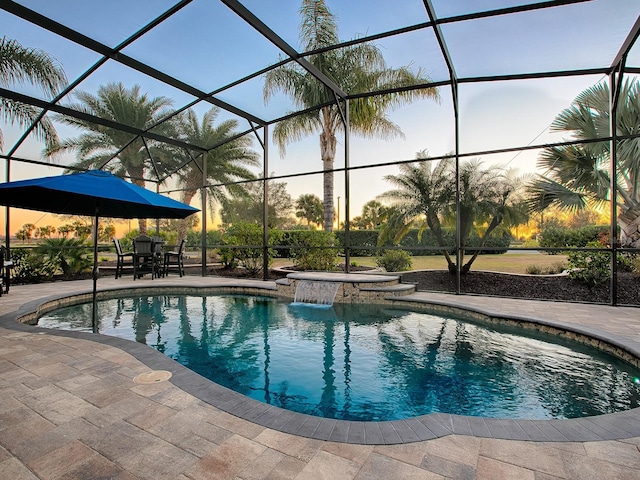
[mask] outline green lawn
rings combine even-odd
[[[514,273],[526,273],[527,267],[534,265],[543,270],[561,263],[566,267],[566,255],[531,254],[529,253],[514,253],[512,254],[498,254],[480,255],[474,262],[472,266],[472,270],[484,270]],[[446,262],[443,256],[416,256],[412,258],[413,264],[412,269],[418,270],[425,269],[446,269]],[[352,257],[351,262],[357,265],[376,266],[374,257]],[[292,265],[291,261],[286,259],[274,259],[274,266],[281,266]]]

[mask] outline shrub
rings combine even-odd
[[[549,228],[542,231],[539,238],[539,243],[542,248],[560,248],[569,246],[582,248],[586,247],[589,242],[596,242],[603,236],[609,235],[610,226],[596,226],[592,225],[576,229],[564,228]]]
[[[74,238],[70,239],[64,238],[58,238],[56,239],[44,239],[41,245],[36,248],[36,252],[44,258],[48,259],[61,271],[64,276],[70,276],[88,270],[92,265],[93,261],[89,254],[89,249],[83,240]]]
[[[556,262],[547,268],[548,274],[559,274],[563,272],[567,269],[567,265],[563,262]]]
[[[51,280],[55,274],[56,268],[56,264],[48,258],[43,257],[34,250],[29,248],[11,248],[11,259],[14,264],[12,271],[12,283],[36,283]]]
[[[640,274],[640,254],[632,253],[628,252],[618,253],[618,265],[621,270],[635,273],[636,274]]]
[[[378,246],[379,231],[375,230],[350,230],[349,234],[350,254],[351,256],[364,257],[371,257],[375,255],[375,252]],[[343,249],[345,244],[345,230],[337,230],[335,233],[338,243]]]
[[[564,262],[557,262],[545,268],[544,268],[534,264],[526,266],[526,273],[532,275],[549,275],[562,273],[566,268]]]
[[[338,260],[336,246],[337,243],[335,234],[332,232],[310,230],[306,231],[297,231],[295,236],[292,239],[290,254],[296,267],[305,270],[333,271],[337,269]]]
[[[630,260],[631,268],[632,272],[633,272],[638,275],[640,275],[640,255],[635,255],[631,261]]]
[[[526,273],[532,275],[538,275],[542,274],[542,268],[536,265],[528,265],[526,268]]]
[[[442,255],[441,250],[435,237],[431,231],[427,229],[420,234],[418,229],[412,229],[405,235],[397,246],[406,250],[413,256]],[[380,232],[375,230],[354,230],[349,233],[350,256],[376,256],[375,252],[380,248],[396,246],[390,239],[380,246],[378,241]],[[498,248],[498,250],[481,250],[479,254],[499,254],[504,253],[508,250],[513,238],[510,232],[506,229],[493,233],[485,242],[485,247]],[[447,246],[451,246],[450,253],[455,254],[455,230],[451,228],[443,228],[444,241]],[[480,247],[480,238],[475,228],[469,235],[467,247]],[[338,241],[338,245],[344,248],[345,242],[345,230],[339,230],[335,232]]]
[[[383,268],[388,272],[397,272],[410,270],[412,266],[412,262],[410,254],[403,250],[388,250],[380,256],[376,258],[376,263],[379,267]]]
[[[572,251],[568,253],[569,277],[572,279],[584,282],[590,286],[594,286],[608,281],[610,277],[610,264],[611,258],[609,252],[601,251],[587,251]],[[586,248],[601,248],[604,246],[599,242],[588,242]]]
[[[263,241],[263,227],[257,224],[244,222],[240,222],[232,225],[226,228],[222,237],[222,242],[230,247],[221,247],[219,250],[221,261],[225,267],[234,268],[239,265],[247,270],[250,275],[255,276],[262,272],[264,263],[263,256],[264,250],[261,245]],[[272,264],[274,250],[268,247],[266,250],[268,267]],[[279,235],[274,231],[269,232],[269,244],[277,243]]]

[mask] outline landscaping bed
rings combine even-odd
[[[584,283],[571,279],[566,275],[518,275],[493,272],[473,271],[461,276],[461,293],[482,294],[505,297],[532,299],[602,303],[609,303],[609,282],[592,287]],[[447,271],[433,270],[402,273],[402,281],[408,283],[416,283],[419,290],[446,292],[456,292],[456,277]],[[640,277],[629,272],[619,272],[617,302],[626,305],[640,305]]]

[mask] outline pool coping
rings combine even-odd
[[[329,419],[293,412],[255,400],[215,383],[181,365],[177,362],[154,349],[130,340],[89,333],[47,329],[22,323],[18,319],[41,315],[50,306],[59,306],[68,302],[77,303],[91,298],[91,290],[79,290],[75,292],[49,296],[25,303],[16,310],[0,316],[0,326],[8,329],[82,339],[118,348],[128,353],[153,370],[166,370],[172,373],[171,383],[204,402],[245,420],[282,432],[313,439],[352,444],[377,445],[403,444],[433,439],[454,434],[497,439],[548,442],[557,442],[618,440],[640,436],[640,408],[604,415],[564,420],[535,420],[476,417],[442,413],[434,413],[408,419],[376,422],[352,421]],[[481,315],[501,321],[514,321],[550,327],[587,336],[625,351],[640,360],[640,343],[598,329],[524,315],[500,315],[478,307],[462,306],[453,301],[434,300],[415,294],[396,299],[399,305],[443,308]],[[186,287],[178,285],[156,286],[141,285],[126,288],[110,287],[99,288],[98,298],[111,298],[130,293],[160,293],[195,294],[220,292],[233,293],[251,293],[275,296],[276,286],[269,284],[258,285],[240,281],[223,285]]]

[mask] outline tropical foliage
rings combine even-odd
[[[529,184],[529,207],[535,211],[542,211],[552,205],[571,211],[576,211],[594,206],[599,206],[611,199],[610,168],[610,141],[577,144],[545,148],[538,160],[538,166],[546,172]],[[623,247],[640,248],[640,138],[622,138],[617,143],[617,163],[615,191],[619,204],[618,222],[620,226],[620,242]],[[610,136],[610,112],[609,87],[607,83],[601,83],[587,89],[577,96],[572,105],[560,113],[551,125],[552,131],[569,133],[572,139],[589,141]],[[622,85],[619,97],[616,125],[617,135],[621,137],[638,134],[640,130],[640,82],[630,79]]]
[[[197,117],[196,113],[190,110],[176,118],[175,123],[179,138],[188,143],[212,149],[198,156],[181,149],[176,149],[172,158],[184,166],[178,171],[179,185],[183,190],[181,201],[187,205],[206,182],[216,185],[207,189],[207,198],[212,212],[216,204],[224,204],[230,196],[246,197],[247,193],[244,184],[234,182],[255,179],[255,175],[249,168],[259,165],[259,155],[251,149],[252,142],[249,136],[237,137],[238,122],[234,120],[226,120],[216,124],[220,109],[215,107],[205,113],[201,121]],[[186,237],[189,219],[180,220],[177,243]]]
[[[567,253],[567,259],[569,270],[569,276],[571,279],[583,282],[592,287],[606,282],[610,279],[611,253],[600,250],[574,250]],[[601,249],[607,247],[599,242],[596,241],[587,243],[586,247],[593,249]]]
[[[384,253],[376,258],[376,265],[388,272],[398,272],[410,270],[412,266],[412,259],[408,252],[403,250],[386,250]]]
[[[54,265],[61,271],[64,276],[70,276],[77,273],[88,270],[92,264],[92,260],[90,254],[90,250],[84,240],[80,239],[71,239],[61,238],[53,239],[49,238],[44,240],[37,248],[37,252],[40,256]]]
[[[513,170],[506,170],[496,166],[485,167],[478,159],[461,162],[459,166],[459,209],[456,202],[456,169],[454,159],[446,159],[437,162],[425,160],[415,163],[400,165],[400,175],[388,175],[384,178],[397,188],[387,192],[379,198],[391,202],[392,207],[387,224],[379,238],[379,245],[392,237],[396,243],[416,225],[423,231],[428,228],[434,236],[447,262],[449,271],[453,273],[458,269],[456,259],[449,252],[453,246],[446,241],[445,224],[457,224],[459,228],[461,273],[468,272],[481,250],[476,250],[468,261],[464,264],[465,250],[469,245],[469,239],[473,230],[479,230],[481,249],[493,233],[499,231],[499,227],[507,228],[527,221],[526,207],[519,194],[522,186],[522,179],[517,177]],[[425,156],[421,151],[419,157]]]
[[[223,247],[219,249],[219,254],[221,255],[223,263],[228,267],[234,268],[239,265],[245,269],[251,276],[255,276],[263,271],[264,263],[264,257],[265,251],[267,256],[266,262],[267,266],[271,266],[275,251],[271,246],[277,244],[281,236],[281,233],[273,230],[270,231],[268,237],[268,248],[262,248],[263,238],[263,231],[261,226],[254,223],[244,222],[239,222],[225,228],[223,233],[222,240],[229,247]]]
[[[67,79],[61,65],[51,56],[42,50],[24,47],[17,41],[4,36],[0,41],[0,86],[9,87],[16,84],[28,83],[40,88],[46,96],[53,97],[67,84]],[[42,115],[42,109],[0,96],[0,118],[11,124],[16,123],[23,128],[34,124],[33,134],[38,138],[44,141],[47,146],[57,143],[58,139],[54,126],[46,115]],[[3,147],[3,135],[0,129],[0,152]]]
[[[357,229],[379,229],[385,224],[390,210],[378,200],[371,200],[363,205],[361,215],[353,218],[350,223],[351,226]]]
[[[292,238],[294,240],[291,245],[290,255],[296,267],[303,270],[332,271],[337,269],[339,246],[334,232],[322,231],[298,231]]]
[[[240,222],[247,222],[262,225],[263,221],[263,211],[264,199],[263,183],[259,181],[245,184],[246,194],[228,199],[224,202],[220,211],[221,220],[224,225],[228,225]],[[267,220],[269,228],[284,228],[290,226],[293,201],[286,189],[286,182],[268,181],[268,205]]]
[[[305,58],[348,94],[392,90],[402,87],[426,83],[430,80],[420,71],[413,73],[409,67],[388,68],[380,49],[369,42],[330,50],[323,50],[338,43],[338,31],[336,19],[323,0],[303,0],[300,12],[302,17],[299,32],[302,49],[307,52],[322,50]],[[337,141],[336,133],[344,131],[343,110],[336,102],[335,93],[296,63],[292,62],[267,73],[265,77],[264,96],[266,102],[279,91],[292,97],[296,107],[309,110],[281,121],[274,127],[273,136],[283,155],[288,143],[297,141],[315,132],[320,132],[320,151],[324,174],[323,181],[324,208],[323,221],[325,230],[332,231],[334,219],[333,197],[334,187],[333,172]],[[369,138],[389,138],[402,136],[401,129],[388,118],[387,111],[421,98],[439,99],[436,88],[424,88],[349,100],[349,127],[351,132]]]
[[[322,200],[314,194],[303,194],[295,201],[295,213],[296,217],[302,220],[305,220],[307,226],[316,225],[321,227],[323,220],[323,207]]]
[[[77,128],[83,132],[79,136],[65,140],[48,148],[46,154],[53,157],[65,151],[74,151],[77,155],[76,167],[87,169],[106,169],[121,177],[130,177],[132,182],[142,187],[145,186],[145,172],[152,171],[160,173],[170,172],[176,166],[166,148],[127,132],[106,127],[85,119],[57,115],[56,119],[60,122]],[[74,93],[78,102],[70,105],[70,108],[102,118],[141,129],[150,129],[168,115],[172,100],[165,97],[151,98],[141,93],[138,84],[128,89],[121,83],[111,83],[100,87],[96,95],[81,91]],[[147,226],[146,219],[139,219],[139,230],[141,234],[147,234]],[[154,128],[154,132],[161,133],[172,126],[165,122]]]

